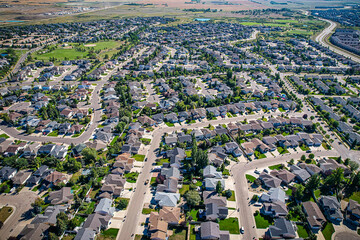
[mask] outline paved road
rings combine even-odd
[[[326,28],[314,39],[322,45],[329,48],[332,51],[349,58],[356,62],[360,63],[360,57],[358,57],[355,55],[347,51],[337,47],[334,47],[328,44],[327,41],[328,36],[333,32],[337,25],[338,24],[334,22],[326,19],[320,19],[327,22],[331,25]]]
[[[235,191],[237,202],[237,206],[240,210],[239,212],[241,217],[240,220],[240,224],[245,230],[243,236],[242,234],[242,239],[250,240],[250,239],[263,237],[261,236],[257,236],[256,228],[254,228],[255,222],[252,210],[249,206],[250,198],[249,194],[247,181],[245,175],[248,171],[253,171],[258,168],[264,168],[269,166],[278,164],[283,163],[292,159],[300,159],[302,155],[310,155],[303,152],[298,152],[300,153],[287,154],[280,156],[269,158],[255,160],[251,162],[246,163],[242,162],[237,164],[232,167],[231,172],[235,181]],[[328,151],[314,152],[314,156],[337,156],[338,153],[334,150]]]
[[[138,179],[135,192],[129,203],[128,209],[132,211],[128,211],[126,219],[117,237],[118,240],[127,239],[132,239],[131,235],[135,232],[143,206],[144,202],[144,197],[146,190],[148,186],[143,184],[147,179],[151,180],[151,171],[152,165],[156,159],[156,150],[159,146],[162,136],[166,133],[170,133],[174,131],[178,131],[182,129],[182,128],[189,129],[201,128],[206,127],[210,124],[214,126],[221,124],[226,124],[231,122],[242,121],[246,118],[248,120],[253,120],[261,118],[263,116],[270,116],[270,114],[266,114],[262,112],[255,115],[245,115],[232,118],[221,119],[208,121],[204,121],[189,125],[180,125],[173,127],[162,126],[155,129],[153,133],[153,137],[150,148],[146,156],[148,162],[145,162],[143,170]],[[272,113],[273,116],[278,116],[283,113]],[[294,113],[293,116],[301,116],[297,113]]]
[[[14,212],[7,220],[3,226],[0,231],[0,239],[6,239],[11,236],[17,236],[25,225],[24,221],[27,220],[23,218],[23,214],[27,212],[28,210],[32,208],[31,205],[35,200],[38,196],[36,193],[29,190],[25,191],[24,188],[19,194],[15,195],[8,194],[4,195],[4,194],[0,195],[0,205],[2,206],[8,204],[16,208]]]
[[[102,115],[102,111],[100,101],[100,91],[103,87],[105,83],[107,83],[111,76],[116,72],[118,68],[120,68],[133,59],[128,59],[128,60],[120,64],[99,81],[93,82],[97,84],[97,85],[93,91],[90,101],[90,105],[87,107],[95,109],[94,111],[91,123],[89,123],[88,127],[79,137],[75,138],[50,137],[48,136],[36,136],[28,135],[22,132],[20,132],[16,129],[12,127],[8,127],[5,125],[0,125],[0,129],[4,131],[8,135],[19,140],[41,142],[50,142],[66,144],[70,145],[71,143],[75,144],[83,143],[87,141],[91,138],[92,134],[99,124]],[[134,55],[135,58],[145,50],[143,49],[138,52],[138,53]]]
[[[335,238],[334,236],[332,239],[337,240],[359,240],[360,238],[360,236],[354,232],[341,232],[339,233],[334,233]]]

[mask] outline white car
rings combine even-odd
[[[241,227],[240,230],[241,233],[244,234],[244,227]]]

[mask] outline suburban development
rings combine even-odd
[[[107,2],[79,1],[29,2],[21,1],[2,1],[0,23],[0,240],[61,240],[252,240],[257,239],[352,240],[360,238],[360,4],[349,1],[320,1],[315,4],[304,0],[293,1],[237,0],[220,1],[194,0],[189,1],[157,0]]]

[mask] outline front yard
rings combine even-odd
[[[272,221],[268,218],[267,217],[262,215],[258,212],[257,211],[254,215],[255,220],[256,224],[256,227],[260,229],[265,229],[269,227],[272,223]]]
[[[220,220],[219,224],[220,228],[220,230],[227,230],[231,233],[229,234],[238,234],[240,233],[239,226],[238,218],[226,218],[228,219]]]
[[[139,175],[139,173],[137,172],[131,172],[126,174],[125,175],[126,181],[130,183],[136,183],[137,179]]]
[[[136,161],[138,161],[143,162],[145,158],[145,155],[135,154],[136,155],[132,156]]]
[[[322,231],[323,235],[326,240],[331,240],[332,235],[335,231],[334,227],[333,227],[332,223],[327,222],[325,227]]]

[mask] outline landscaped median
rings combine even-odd
[[[11,207],[5,206],[1,208],[0,211],[0,223],[1,225],[4,224],[5,221],[10,217],[13,212],[13,208]]]

